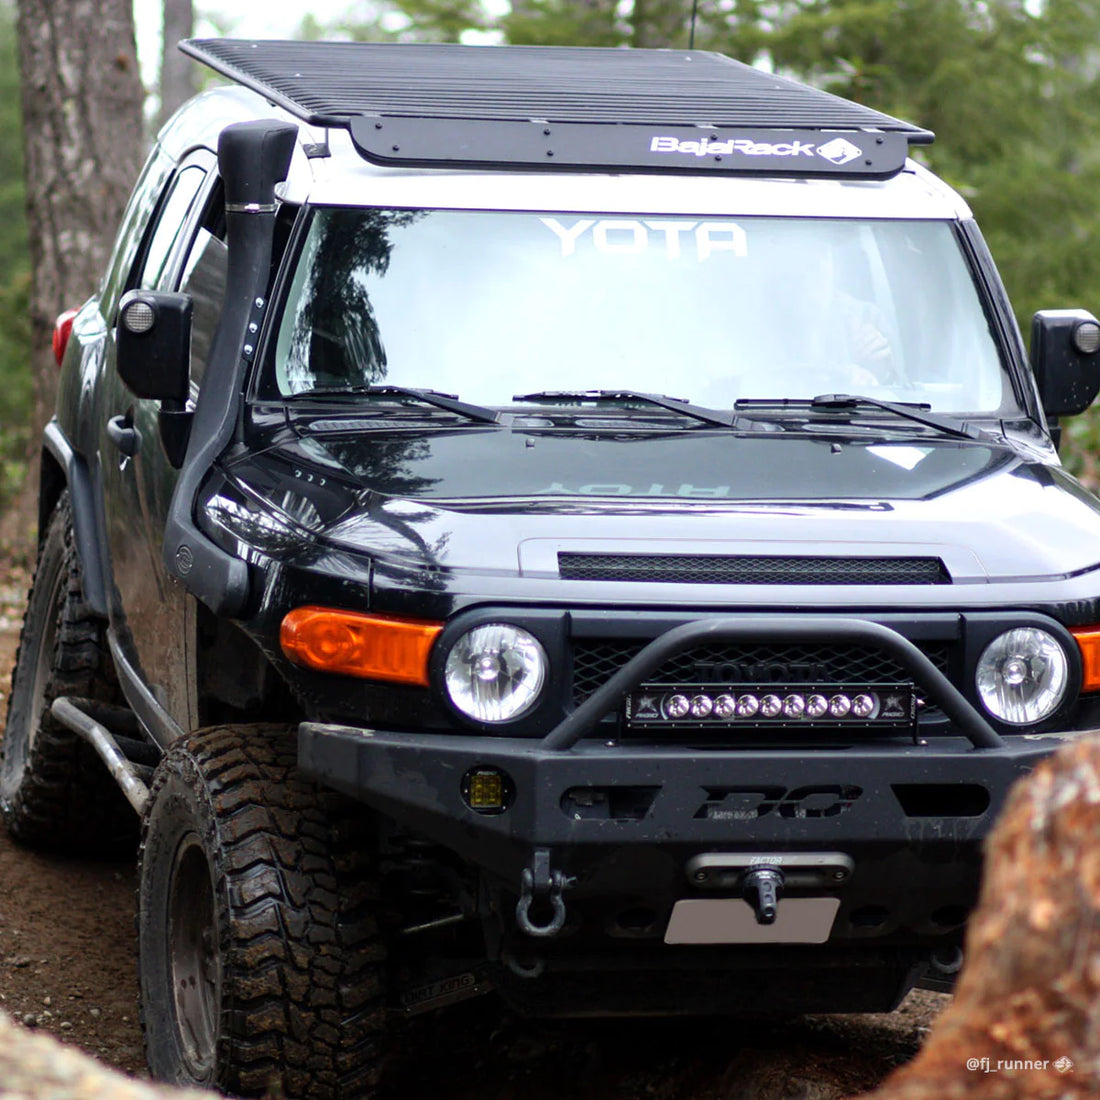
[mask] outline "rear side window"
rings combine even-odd
[[[131,286],[146,289],[168,289],[166,281],[171,275],[170,261],[190,222],[189,215],[198,198],[206,177],[206,171],[195,164],[182,169],[172,182],[158,214],[156,223],[147,242],[139,267],[131,281]]]

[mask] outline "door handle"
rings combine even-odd
[[[127,456],[132,456],[139,450],[141,442],[141,436],[133,424],[129,414],[119,414],[107,421],[107,435],[120,452]]]

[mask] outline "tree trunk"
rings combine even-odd
[[[27,538],[33,525],[39,431],[54,411],[58,376],[50,345],[54,323],[61,310],[78,307],[94,292],[103,271],[117,225],[140,166],[143,149],[142,107],[144,94],[137,63],[131,0],[18,0],[18,23],[23,119],[28,240],[32,269],[30,311],[34,352],[31,367],[34,380],[34,445],[29,482],[8,519],[6,535]]]
[[[177,45],[179,41],[192,35],[194,17],[192,0],[163,0],[163,45],[160,75],[160,90],[161,104],[159,120],[161,125],[185,102],[195,94],[196,88],[194,62],[178,50]]]

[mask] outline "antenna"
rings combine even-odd
[[[698,5],[698,0],[692,0],[692,9],[690,29],[689,40],[689,51],[694,49],[695,30]]]

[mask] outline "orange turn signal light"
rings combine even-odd
[[[1082,658],[1082,671],[1083,675],[1081,691],[1086,692],[1100,690],[1100,628],[1073,628],[1071,632],[1078,644]]]
[[[428,660],[431,647],[443,628],[442,623],[374,614],[368,614],[314,606],[307,606],[290,611],[282,621],[280,635],[281,649],[291,662],[307,668],[376,680],[428,686]]]

